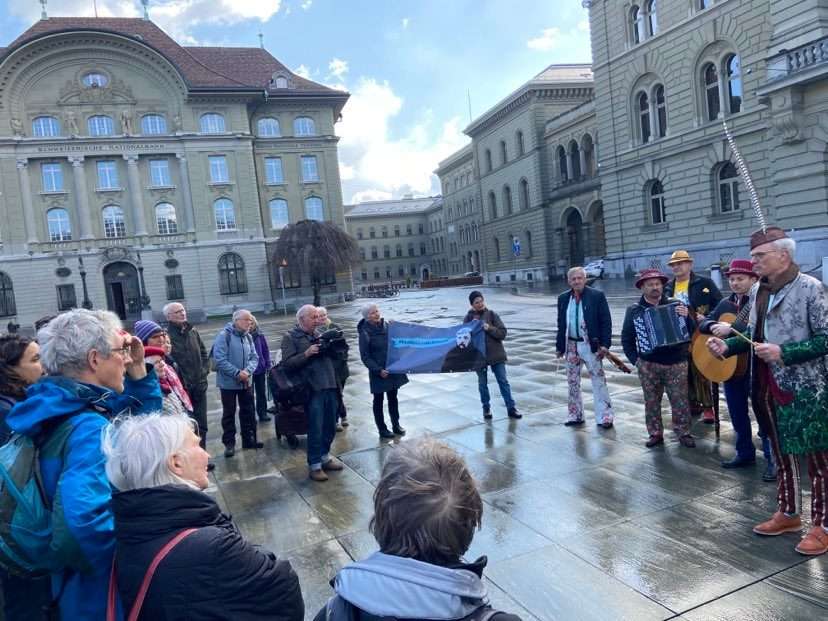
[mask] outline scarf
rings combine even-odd
[[[166,363],[165,367],[165,371],[163,375],[159,375],[159,383],[164,394],[168,394],[173,391],[179,398],[187,411],[192,412],[193,408],[191,400],[178,375],[170,363]]]

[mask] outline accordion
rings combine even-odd
[[[676,310],[680,303],[675,302],[665,305],[655,306],[647,308],[633,320],[636,336],[637,350],[642,354],[647,354],[658,348],[690,342],[690,335],[685,318],[677,314]]]

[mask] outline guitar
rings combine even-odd
[[[722,383],[734,377],[739,377],[745,373],[749,361],[748,354],[723,358],[716,357],[707,347],[708,340],[715,337],[711,335],[699,334],[692,346],[691,356],[696,367],[708,380],[717,383]],[[738,314],[730,313],[723,313],[717,321],[732,324],[745,324],[750,310],[750,304],[745,304]]]

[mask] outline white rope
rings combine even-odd
[[[758,194],[756,190],[746,164],[741,154],[725,120],[722,123],[727,140],[736,159],[737,169],[748,190],[752,207],[763,233],[766,233],[766,223],[764,215],[759,202]]]

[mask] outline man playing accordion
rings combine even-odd
[[[671,406],[674,430],[682,446],[690,448],[695,447],[695,442],[690,432],[690,410],[688,396],[688,359],[689,335],[695,330],[695,322],[685,305],[664,295],[664,286],[668,279],[660,270],[650,269],[642,271],[634,285],[644,293],[638,302],[627,309],[622,330],[621,341],[626,356],[637,368],[645,399],[645,420],[649,438],[645,444],[649,449],[664,443],[661,405],[663,394],[666,390]]]

